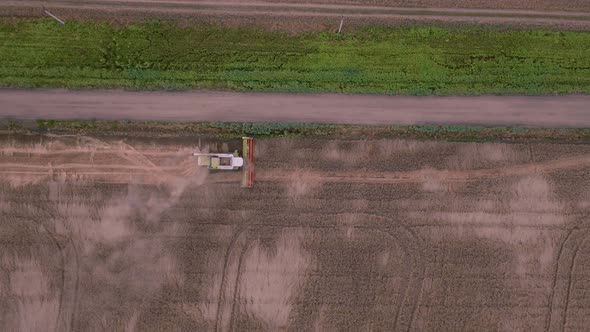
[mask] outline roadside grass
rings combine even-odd
[[[361,125],[310,124],[294,123],[230,123],[206,122],[188,123],[144,121],[72,120],[39,120],[33,121],[5,120],[0,122],[0,133],[39,134],[68,134],[102,136],[157,137],[205,137],[234,139],[246,135],[261,138],[289,137],[294,138],[366,139],[412,139],[472,142],[505,141],[539,141],[590,142],[590,128],[556,128],[552,129],[512,127],[478,127],[447,125],[421,125],[407,126]]]
[[[539,94],[590,93],[590,32],[526,31],[509,31],[496,28],[451,28],[433,27],[367,28],[340,36],[324,32],[294,35],[278,32],[204,25],[188,27],[168,22],[153,21],[125,26],[117,26],[102,22],[69,22],[62,27],[51,20],[0,18],[0,87],[118,88],[131,89],[220,89],[242,91],[369,93],[415,95]]]

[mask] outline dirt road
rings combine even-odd
[[[346,28],[374,23],[381,24],[407,22],[435,22],[524,25],[547,26],[562,28],[590,29],[590,5],[583,1],[567,3],[568,5],[556,5],[555,1],[541,0],[530,2],[504,1],[491,6],[487,2],[475,3],[456,1],[425,1],[417,2],[412,5],[403,1],[368,1],[352,4],[348,1],[300,1],[296,2],[266,1],[189,1],[167,0],[118,1],[114,0],[50,1],[27,1],[3,1],[0,5],[0,14],[22,16],[42,16],[41,8],[47,7],[65,19],[86,18],[97,18],[113,20],[145,17],[156,18],[193,18],[198,17],[217,22],[225,20],[233,25],[237,22],[266,25],[264,18],[274,18],[274,28],[285,24],[278,17],[283,20],[316,21],[315,23],[300,23],[299,28],[291,23],[285,26],[291,29],[298,29],[310,24],[317,28],[329,22],[325,19],[336,20],[343,15],[347,18]],[[259,22],[251,18],[260,18]]]
[[[590,127],[590,96],[492,96],[470,97],[417,97],[321,94],[258,94],[219,92],[145,92],[99,91],[35,90],[0,90],[0,118],[41,119],[118,119],[172,121],[285,122],[356,124],[395,124],[402,125],[425,124],[452,124],[463,125],[549,127]]]
[[[540,144],[455,143],[396,140],[349,141],[270,139],[257,142],[257,184],[251,189],[239,188],[239,173],[207,173],[197,167],[190,153],[199,147],[193,138],[158,139],[40,135],[36,136],[0,135],[0,280],[0,330],[13,331],[141,330],[232,331],[334,330],[343,331],[385,330],[404,331],[558,331],[583,330],[589,322],[589,278],[590,145]]]

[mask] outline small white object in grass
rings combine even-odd
[[[344,18],[345,17],[341,16],[340,25],[339,24],[338,34],[340,34],[343,26]]]
[[[57,21],[62,25],[65,25],[65,22],[57,17],[57,16],[54,15],[47,10],[44,9],[44,13],[51,17]]]

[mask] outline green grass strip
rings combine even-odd
[[[46,120],[40,119],[35,121],[25,120],[0,120],[0,132],[33,134],[40,133],[93,135],[98,136],[155,137],[205,137],[237,139],[245,135],[261,138],[289,137],[294,138],[366,139],[415,139],[457,141],[533,141],[590,142],[590,128],[533,128],[511,127],[477,127],[442,125],[397,126],[375,125],[346,125],[291,123],[224,123],[200,122],[196,123],[182,122],[130,121],[86,120]]]
[[[50,20],[10,19],[4,17],[0,22],[0,86],[24,87],[163,89],[173,90],[199,88],[245,91],[372,93],[415,95],[540,94],[590,93],[590,32],[524,31],[511,31],[489,28],[452,28],[430,27],[368,28],[341,36],[323,32],[295,35],[285,33],[223,27],[201,26],[185,27],[169,22],[153,22],[124,26],[95,22],[68,22],[64,27]]]

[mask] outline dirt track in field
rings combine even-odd
[[[358,124],[394,124],[399,125],[436,124],[542,127],[590,127],[589,96],[492,96],[470,97],[420,97],[318,94],[254,94],[210,92],[156,92],[25,90],[0,89],[0,99],[2,103],[0,110],[0,118],[40,119],[83,119],[185,121],[264,122],[292,122]]]
[[[562,170],[590,167],[590,156],[584,155],[576,157],[561,159],[538,163],[529,163],[507,167],[502,167],[486,169],[456,171],[427,169],[404,172],[382,172],[377,175],[365,172],[315,172],[310,174],[314,180],[324,183],[374,183],[391,184],[408,182],[415,183],[431,180],[442,182],[459,182],[511,176],[524,176],[530,174],[545,174]],[[121,183],[117,176],[127,176],[123,181],[134,181],[133,177],[141,177],[153,183],[164,183],[174,177],[180,177],[189,175],[194,165],[190,157],[182,156],[181,166],[165,166],[134,164],[108,164],[78,163],[56,164],[52,162],[48,164],[14,163],[0,163],[0,173],[8,177],[14,176],[21,177],[35,177],[43,179],[50,179],[56,174],[74,174],[85,179],[110,183]],[[284,182],[289,180],[281,170],[266,172],[257,177],[258,181]],[[125,158],[126,152],[114,151],[106,152],[101,153],[123,156],[124,161],[136,161]],[[225,182],[235,180],[235,176],[227,176]],[[147,151],[142,153],[143,157],[155,154]],[[62,153],[56,153],[50,158],[56,158]],[[22,152],[14,149],[12,153],[22,154]],[[171,157],[178,157],[178,154],[170,154]]]
[[[512,1],[496,2],[493,6],[468,2],[419,2],[413,7],[411,3],[390,1],[382,3],[369,1],[363,2],[313,2],[218,1],[149,1],[82,0],[84,1],[3,1],[0,5],[2,15],[31,16],[42,15],[41,8],[47,7],[65,19],[84,18],[95,18],[115,20],[136,19],[143,17],[172,19],[199,18],[214,22],[225,21],[230,24],[257,24],[264,26],[294,30],[306,30],[316,28],[328,28],[329,22],[336,20],[343,15],[347,20],[347,28],[365,25],[372,23],[383,24],[397,24],[407,22],[421,22],[495,24],[582,29],[590,29],[590,6],[583,2],[573,2],[568,5],[557,5],[552,1],[522,2]],[[274,18],[275,22],[264,22],[270,18]],[[451,8],[436,8],[446,6]]]
[[[0,283],[0,329],[42,331],[109,330],[174,330],[227,331],[330,330],[349,331],[374,330],[425,331],[467,330],[556,331],[583,330],[588,324],[590,256],[590,145],[544,144],[452,143],[393,140],[350,141],[274,139],[257,141],[256,185],[251,189],[239,188],[240,173],[208,173],[197,169],[189,153],[199,150],[232,151],[240,142],[200,142],[186,138],[166,139],[97,138],[77,136],[1,136],[0,141]]]

